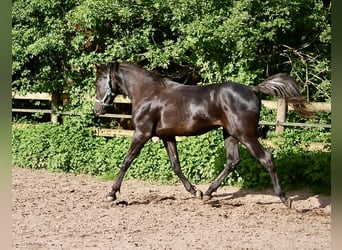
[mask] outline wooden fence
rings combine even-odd
[[[27,100],[48,101],[52,102],[49,109],[16,108],[12,108],[12,112],[23,113],[37,113],[50,114],[52,123],[58,123],[58,116],[68,115],[72,115],[71,112],[58,111],[61,101],[67,99],[68,95],[61,95],[57,93],[50,94],[48,93],[31,93],[24,95],[20,95],[12,92],[12,100]],[[286,115],[288,110],[292,110],[292,107],[288,105],[284,99],[278,99],[278,101],[262,100],[262,105],[267,108],[277,110],[276,122],[260,121],[259,125],[272,125],[276,127],[276,132],[280,133],[284,131],[285,127],[312,127],[331,128],[331,124],[302,123],[298,123],[286,122]],[[99,136],[106,136],[110,137],[119,136],[130,136],[134,133],[132,130],[95,128],[94,133]],[[312,110],[317,112],[321,111],[326,112],[331,112],[331,103],[317,102],[310,102],[310,106]],[[131,115],[123,114],[107,114],[99,116],[101,117],[127,119],[131,119]],[[121,103],[130,104],[131,102],[129,98],[120,95],[115,98],[114,103]],[[91,100],[91,97],[85,96],[86,99]]]

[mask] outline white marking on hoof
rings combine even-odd
[[[284,203],[285,206],[290,209],[292,208],[292,200],[289,198],[288,197]]]
[[[153,143],[155,143],[159,141],[161,139],[159,137],[155,136],[153,136],[152,139],[151,139]]]
[[[198,190],[197,189],[195,195],[196,197],[197,198],[201,200],[202,200],[203,196],[203,195],[202,191]]]
[[[115,197],[108,195],[107,195],[105,199],[106,202],[113,202],[115,199]]]
[[[203,197],[203,201],[208,201],[212,199],[212,196],[210,195],[204,195]]]

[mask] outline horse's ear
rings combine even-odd
[[[95,65],[96,71],[96,72],[100,72],[104,70],[104,65],[98,64]]]
[[[117,62],[112,62],[111,64],[110,62],[110,67],[112,71],[117,72],[119,67],[119,63]]]

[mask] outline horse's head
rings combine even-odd
[[[97,73],[95,85],[96,89],[96,96],[94,108],[95,115],[101,115],[106,113],[106,107],[112,107],[115,96],[119,93],[119,87],[118,83],[119,79],[117,77],[117,72],[119,64],[117,63],[109,63],[105,65],[96,66]]]

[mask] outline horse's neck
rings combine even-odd
[[[140,100],[152,94],[156,88],[160,87],[158,83],[154,82],[155,81],[151,78],[143,76],[131,76],[126,79],[123,84],[125,86],[122,86],[122,90],[126,96],[127,95],[131,100],[133,105],[136,103],[140,102]]]
[[[159,88],[167,87],[168,86],[178,85],[180,84],[172,81],[172,80],[165,78],[164,79],[156,77],[143,70],[136,70],[131,68],[131,65],[123,65],[120,71],[120,76],[123,81],[121,88],[125,95],[127,95],[131,100],[133,106],[138,105],[142,99],[153,95],[157,92]]]

